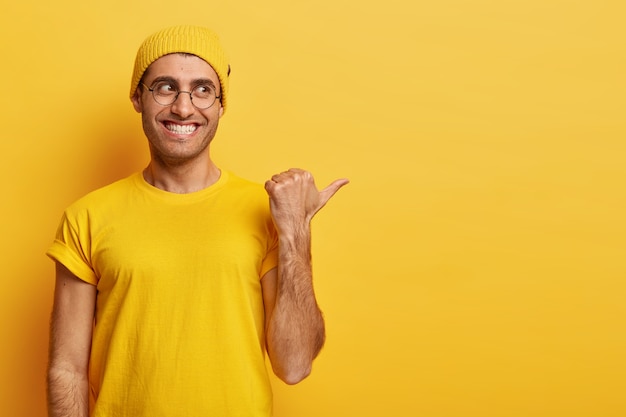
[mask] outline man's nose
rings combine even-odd
[[[195,108],[193,104],[191,92],[185,91],[179,91],[172,105],[172,112],[182,117],[187,117],[195,112]]]

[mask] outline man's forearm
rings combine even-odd
[[[48,371],[47,379],[48,413],[48,417],[88,417],[89,411],[88,388],[88,380],[87,375],[78,375],[63,369],[50,367]]]
[[[310,230],[306,228],[298,231],[290,236],[281,236],[279,243],[279,255],[278,278],[275,307],[270,322],[268,330],[268,349],[276,372],[286,383],[297,383],[310,373],[313,359],[318,355],[325,341],[325,329],[324,320],[315,297],[312,280],[310,241]]]

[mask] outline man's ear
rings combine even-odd
[[[224,108],[221,104],[221,103],[220,101],[219,117],[220,118],[221,118],[224,112]]]
[[[141,113],[143,109],[143,105],[142,100],[140,88],[136,88],[134,95],[131,97],[131,101],[135,110],[139,113]]]

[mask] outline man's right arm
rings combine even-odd
[[[88,370],[96,297],[96,287],[78,278],[61,264],[57,262],[56,269],[56,279],[53,310],[51,319],[49,357],[47,378],[48,412],[49,417],[89,417],[89,393]]]

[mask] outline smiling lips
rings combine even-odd
[[[197,128],[198,127],[194,124],[181,125],[173,123],[166,123],[165,126],[169,131],[175,134],[190,134],[194,132]]]

